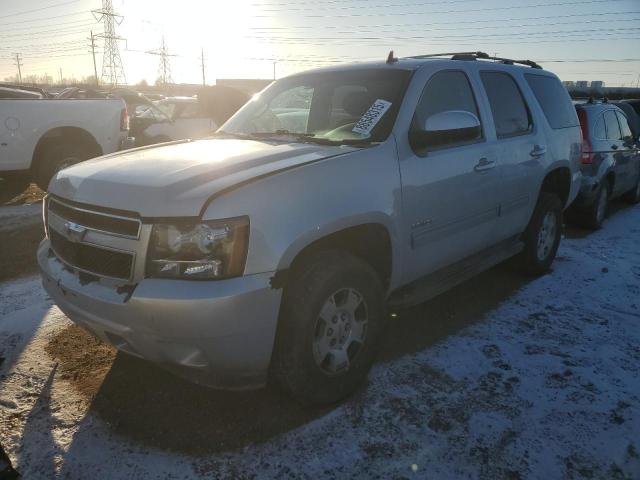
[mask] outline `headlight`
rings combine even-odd
[[[153,226],[146,269],[148,277],[192,279],[220,279],[243,275],[247,253],[249,230],[249,221],[247,216],[228,220],[186,224],[157,224]]]

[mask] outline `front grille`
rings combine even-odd
[[[140,220],[135,218],[128,218],[124,216],[105,213],[70,205],[60,201],[55,198],[49,198],[48,207],[49,211],[64,219],[78,224],[90,229],[115,235],[133,238],[138,238],[141,224]]]
[[[65,263],[80,270],[102,276],[128,280],[131,276],[133,263],[133,254],[109,250],[96,246],[84,243],[77,243],[70,241],[54,230],[50,228],[49,233],[50,242],[55,254]]]

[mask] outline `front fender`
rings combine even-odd
[[[401,203],[399,171],[394,141],[390,140],[379,146],[354,151],[344,155],[308,164],[251,181],[218,196],[206,208],[202,219],[228,218],[246,215],[250,220],[250,238],[245,274],[272,272],[288,268],[293,260],[305,247],[322,238],[350,227],[366,224],[380,224],[387,230],[391,242],[393,259],[399,258],[398,247],[402,242],[398,239],[397,224]],[[397,275],[397,261],[392,261],[392,284]]]

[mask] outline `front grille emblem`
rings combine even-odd
[[[75,243],[79,243],[84,239],[87,229],[79,224],[70,221],[66,221],[64,225],[67,238],[71,241]]]

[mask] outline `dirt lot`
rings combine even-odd
[[[145,362],[116,353],[71,324],[43,293],[36,276],[0,283],[0,417],[0,440],[26,478],[274,478],[557,478],[640,479],[640,301],[640,208],[617,210],[602,231],[587,235],[575,231],[564,241],[552,273],[536,280],[523,279],[504,264],[419,307],[400,311],[390,320],[386,344],[366,386],[344,404],[322,409],[302,408],[273,388],[246,394],[215,392],[186,383]]]

